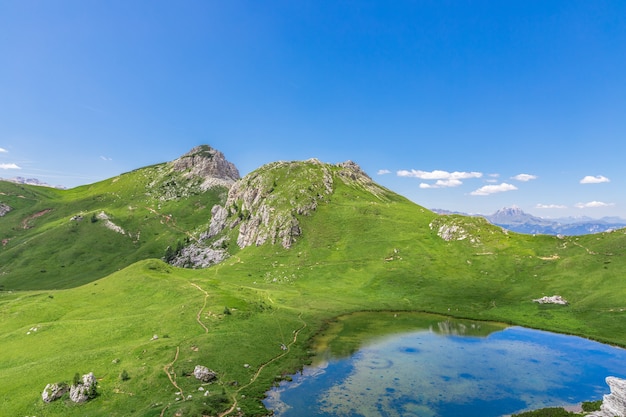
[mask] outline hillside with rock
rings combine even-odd
[[[209,232],[206,237],[210,238],[226,228],[232,229],[238,227],[237,244],[241,249],[251,245],[261,245],[267,242],[289,248],[301,233],[298,216],[307,216],[316,210],[317,206],[327,201],[334,191],[337,180],[366,190],[381,199],[385,199],[388,191],[374,183],[361,169],[358,165],[350,161],[335,165],[325,164],[316,159],[301,162],[278,162],[267,165],[255,171],[233,185],[229,192],[228,198],[224,207],[216,207]]]
[[[212,208],[216,205],[224,206],[230,188],[240,177],[238,170],[221,152],[203,144],[172,161],[142,168],[100,182],[66,190],[0,181],[0,239],[3,243],[0,253],[0,289],[57,288],[71,287],[100,278],[142,259],[172,257],[172,252],[199,241],[210,225]],[[223,259],[223,254],[211,254],[200,266],[207,266]]]
[[[491,321],[577,335],[626,347],[626,337],[620,327],[625,316],[626,230],[578,237],[514,234],[481,218],[457,215],[441,216],[378,185],[354,163],[329,164],[315,160],[268,163],[238,180],[233,169],[218,152],[203,146],[172,161],[143,168],[69,191],[1,182],[0,201],[13,209],[0,218],[0,318],[0,336],[6,360],[0,362],[0,415],[77,417],[241,415],[268,416],[262,401],[268,389],[308,364],[319,334],[343,316],[368,311],[380,312],[386,319],[370,329],[364,343],[375,342],[390,320],[411,328],[415,323],[406,313],[420,311],[486,322]],[[76,389],[58,382],[67,372],[90,369],[98,380],[96,395],[75,377]],[[344,357],[352,343],[334,345],[322,339],[319,347]],[[441,325],[438,332],[457,334],[454,327]]]

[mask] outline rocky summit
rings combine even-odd
[[[201,186],[202,189],[207,189],[217,185],[229,187],[240,178],[239,172],[235,165],[227,160],[222,152],[214,149],[207,145],[201,145],[193,149],[172,162],[173,170],[179,172],[183,172],[187,178],[192,177],[200,177],[206,179]]]

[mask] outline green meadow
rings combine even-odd
[[[376,195],[335,173],[333,190],[310,215],[298,215],[302,233],[290,249],[270,244],[239,249],[231,239],[231,255],[225,262],[207,269],[177,269],[160,260],[167,247],[197,236],[208,227],[212,205],[225,202],[225,189],[203,193],[192,190],[170,199],[162,199],[168,182],[163,179],[160,194],[146,195],[146,179],[161,169],[157,166],[125,174],[115,179],[72,190],[51,190],[2,183],[3,201],[16,209],[0,219],[2,238],[10,239],[0,252],[0,347],[0,416],[140,416],[267,415],[260,400],[271,386],[308,363],[316,334],[340,315],[359,311],[430,312],[470,319],[508,323],[589,337],[607,343],[626,346],[625,231],[575,237],[532,236],[503,231],[481,219],[459,216],[440,216],[389,191]],[[49,404],[42,402],[41,393],[48,382],[71,381],[74,374],[93,372],[98,380],[98,397],[84,404],[75,404],[65,398]],[[204,365],[218,373],[217,382],[203,384],[192,375],[195,365]],[[116,225],[131,233],[123,235],[103,227],[103,220],[91,221],[92,214],[105,211]],[[569,305],[541,305],[531,300],[556,293],[569,301]],[[23,219],[50,208],[54,209],[30,221],[25,229]],[[274,192],[294,192],[292,183],[288,191],[277,182]],[[441,238],[441,230],[453,231],[451,240]],[[85,216],[81,222],[67,220],[80,212]],[[306,170],[320,169],[315,165],[303,163]],[[237,229],[225,231],[235,240]],[[275,175],[270,168],[263,175]]]

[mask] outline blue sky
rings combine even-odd
[[[626,1],[400,1],[175,1],[3,0],[0,4],[0,178],[31,177],[70,187],[102,180],[145,165],[172,160],[199,144],[208,144],[220,150],[245,174],[270,161],[317,158],[330,163],[354,160],[376,181],[426,207],[488,214],[509,205],[543,217],[626,215]]]

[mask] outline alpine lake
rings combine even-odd
[[[582,338],[496,323],[454,319],[443,316],[420,313],[367,312],[338,317],[314,340],[312,364],[268,392],[264,405],[279,417],[342,416],[497,417],[539,408],[576,406],[582,402],[600,399],[610,391],[604,380],[608,376],[626,377],[626,350]]]

